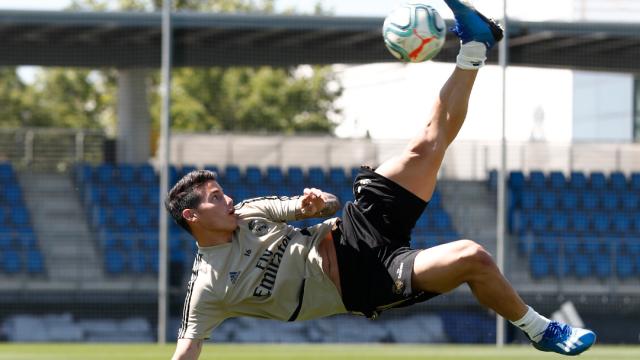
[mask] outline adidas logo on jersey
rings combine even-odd
[[[232,284],[235,284],[241,272],[242,271],[232,271],[234,272],[229,272],[229,277]]]

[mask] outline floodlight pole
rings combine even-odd
[[[497,186],[498,186],[497,197],[497,264],[500,270],[506,275],[505,265],[506,239],[506,206],[507,202],[506,181],[506,83],[506,74],[508,58],[508,49],[507,0],[503,0],[502,26],[504,27],[504,38],[499,44],[499,64],[502,70],[502,113],[501,128],[500,165],[498,173]],[[506,338],[506,326],[504,318],[496,314],[496,345],[500,347],[504,346]]]
[[[168,217],[163,205],[169,187],[170,123],[171,68],[172,38],[171,11],[171,0],[163,0],[162,17],[162,55],[161,74],[162,78],[161,93],[162,100],[161,115],[160,143],[158,156],[160,165],[160,182],[159,231],[159,258],[158,293],[158,319],[157,340],[158,344],[165,344],[166,340],[169,297],[168,296]]]

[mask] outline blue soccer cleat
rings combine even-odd
[[[499,24],[492,19],[486,17],[478,11],[470,4],[464,0],[445,0],[446,3],[453,12],[456,20],[455,26],[451,29],[460,39],[463,44],[473,41],[481,42],[489,49],[492,47],[503,38],[503,30]]]
[[[564,355],[578,355],[591,347],[595,343],[596,339],[595,333],[589,330],[578,328],[574,328],[568,325],[552,321],[545,330],[541,340],[538,342],[532,341],[532,344],[536,349],[547,352],[553,352]]]

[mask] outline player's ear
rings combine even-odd
[[[182,217],[186,220],[190,222],[191,222],[195,221],[198,217],[197,213],[192,209],[184,209],[182,212]]]

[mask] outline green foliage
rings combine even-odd
[[[179,68],[172,70],[172,127],[176,130],[205,131],[262,131],[292,133],[299,132],[331,132],[336,124],[327,117],[340,114],[333,101],[341,94],[341,88],[329,66],[278,68],[264,66],[255,68],[247,67]],[[40,70],[34,84],[24,84],[16,74],[15,69],[6,69],[0,72],[0,113],[4,126],[40,126],[113,129],[116,121],[117,70],[92,70],[69,68],[47,68]],[[251,12],[274,13],[274,0],[251,1],[243,0],[174,0],[174,6],[181,11],[234,12]],[[116,4],[103,0],[73,0],[70,10],[94,10],[159,11],[163,0],[119,0]],[[160,97],[157,91],[160,80],[159,71],[149,71],[150,106],[154,127],[159,128]]]

